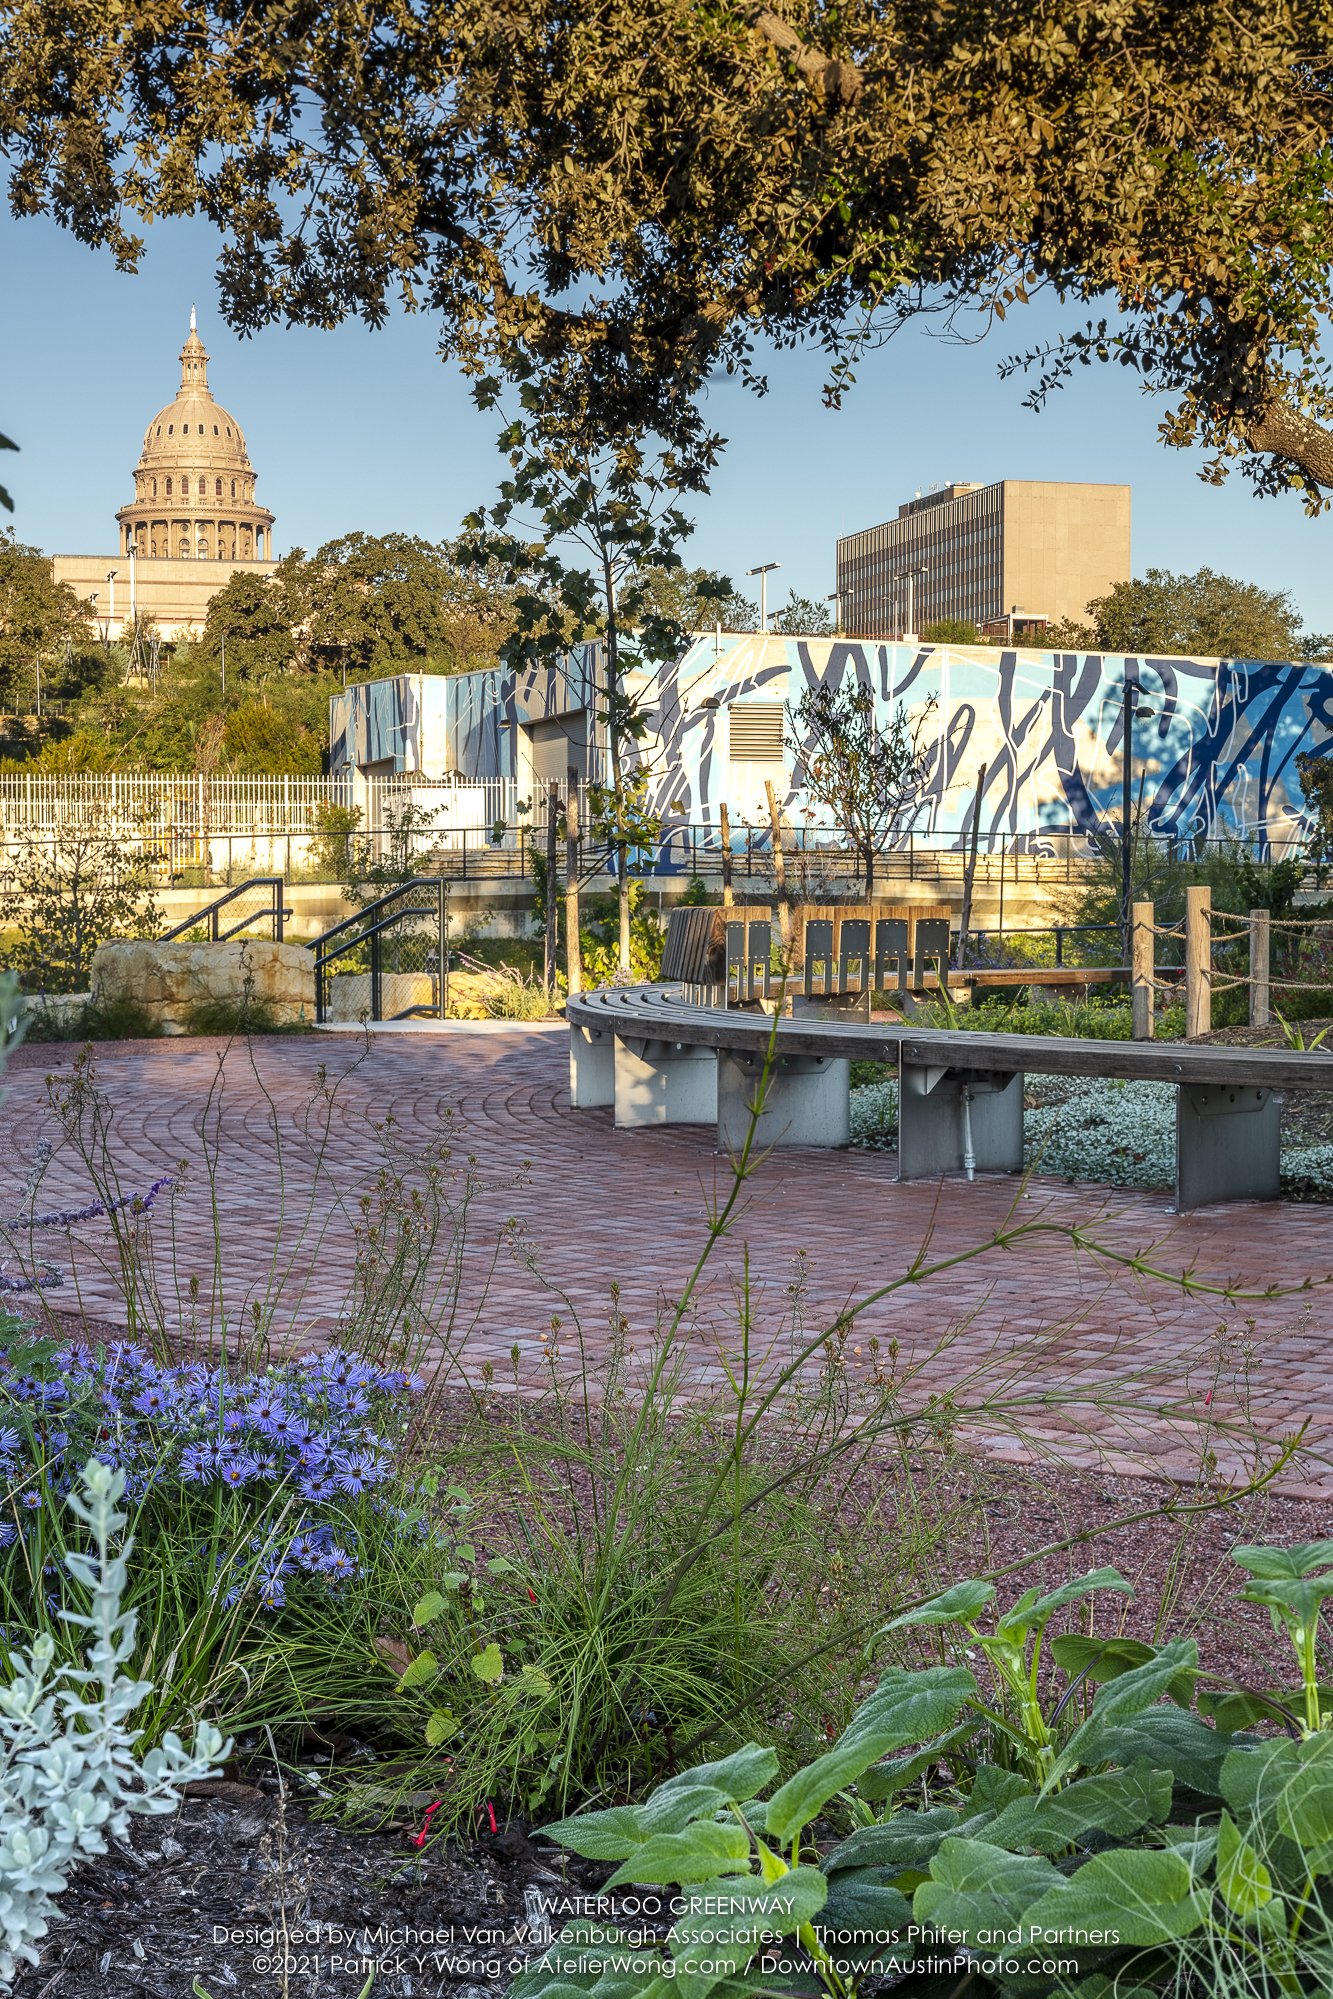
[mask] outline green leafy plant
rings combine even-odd
[[[548,1999],[561,1961],[584,1988],[609,1995],[635,1949],[640,1989],[708,1993],[784,1993],[814,1987],[841,1999],[886,1976],[922,1977],[920,1989],[1027,1996],[1061,1991],[1085,1999],[1210,1999],[1213,1992],[1311,1995],[1326,1991],[1333,1913],[1333,1701],[1317,1675],[1321,1621],[1333,1588],[1333,1541],[1286,1548],[1243,1546],[1233,1553],[1250,1578],[1242,1600],[1264,1604],[1296,1653],[1298,1688],[1258,1694],[1201,1671],[1192,1639],[1153,1644],[1081,1628],[1048,1635],[1053,1618],[1128,1587],[1115,1570],[1096,1570],[1044,1595],[1032,1589],[998,1614],[992,1585],[969,1579],[892,1620],[885,1632],[959,1633],[961,1657],[920,1669],[891,1668],[832,1747],[771,1791],[779,1758],[751,1744],[729,1759],[676,1774],[641,1804],[581,1815],[545,1829],[560,1846],[615,1866],[602,1927],[576,1926],[513,1987],[513,1999]],[[615,1924],[614,1892],[631,1884],[676,1890],[683,1905],[666,1940],[645,1949]],[[1253,1721],[1277,1719],[1292,1731],[1275,1741],[1245,1731]],[[707,1961],[699,1950],[703,1917],[712,1916]],[[942,1959],[952,1962],[953,1981],[930,1982]]]

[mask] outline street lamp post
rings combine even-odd
[[[836,589],[828,594],[827,601],[833,605],[833,614],[835,635],[840,635],[842,628],[842,618],[841,607],[842,593]]]
[[[916,644],[918,635],[915,630],[915,607],[914,586],[917,579],[924,579],[928,573],[928,565],[922,564],[903,573],[898,579],[900,583],[905,583],[907,591],[907,610],[906,625],[902,635],[903,642]]]
[[[224,704],[226,695],[226,627],[221,630],[220,638],[221,646],[221,696]]]
[[[114,568],[108,571],[106,578],[109,588],[107,621],[106,626],[106,643],[110,645],[115,613],[115,581],[119,571]]]
[[[760,580],[760,633],[767,631],[766,615],[766,575],[782,566],[776,562],[770,562],[753,568],[746,572],[748,577],[758,576]]]

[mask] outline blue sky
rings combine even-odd
[[[52,552],[98,553],[115,548],[114,511],[131,497],[131,473],[149,417],[173,396],[192,301],[211,357],[210,385],[245,429],[263,500],[277,515],[276,548],[309,547],[351,529],[451,535],[468,509],[491,498],[501,463],[494,448],[495,419],[475,412],[463,376],[441,353],[431,320],[398,315],[380,332],[351,325],[330,333],[275,328],[242,342],[223,327],[214,297],[215,238],[203,224],[156,226],[139,274],[130,277],[47,221],[0,218],[0,258],[7,307],[0,325],[0,427],[23,447],[0,462],[0,480],[14,493],[16,533]],[[976,347],[954,347],[915,330],[864,361],[860,382],[839,413],[822,408],[820,355],[775,356],[766,399],[725,380],[710,394],[710,419],[730,440],[711,495],[693,508],[698,525],[686,558],[733,575],[766,560],[783,565],[769,585],[772,606],[791,588],[819,597],[832,589],[836,535],[889,518],[915,491],[953,479],[1037,478],[1126,480],[1132,485],[1134,569],[1213,567],[1293,594],[1310,629],[1333,631],[1333,516],[1308,520],[1295,496],[1259,501],[1239,478],[1213,489],[1196,477],[1201,455],[1164,450],[1155,437],[1160,410],[1122,369],[1086,369],[1040,416],[1023,410],[1019,385],[997,380],[997,361],[1054,329],[1053,314],[1031,307]]]

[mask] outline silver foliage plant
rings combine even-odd
[[[58,1912],[54,1903],[76,1862],[105,1852],[109,1840],[127,1837],[131,1814],[157,1814],[175,1810],[184,1784],[213,1774],[227,1747],[215,1727],[201,1723],[188,1750],[174,1734],[140,1760],[134,1752],[140,1733],[129,1720],[152,1687],[122,1670],[134,1655],[136,1616],[121,1609],[132,1536],[110,1551],[127,1520],[116,1507],[124,1492],[124,1474],[93,1459],[81,1475],[85,1496],[70,1494],[69,1505],[89,1527],[95,1553],[70,1552],[65,1561],[72,1578],[91,1593],[88,1613],[63,1610],[65,1622],[90,1632],[86,1667],[55,1665],[53,1640],[45,1636],[0,1662],[9,1682],[0,1687],[0,1991],[10,1989],[20,1961],[39,1962],[35,1946]]]

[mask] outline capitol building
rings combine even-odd
[[[51,562],[54,581],[71,585],[108,641],[121,637],[136,618],[150,618],[164,639],[190,638],[202,631],[209,601],[237,571],[266,576],[273,572],[273,515],[256,501],[256,477],[239,423],[213,397],[207,378],[208,356],[191,311],[189,333],[180,354],[181,376],[177,397],[150,420],[134,475],[134,498],[117,512],[117,553],[104,555],[56,555]]]

